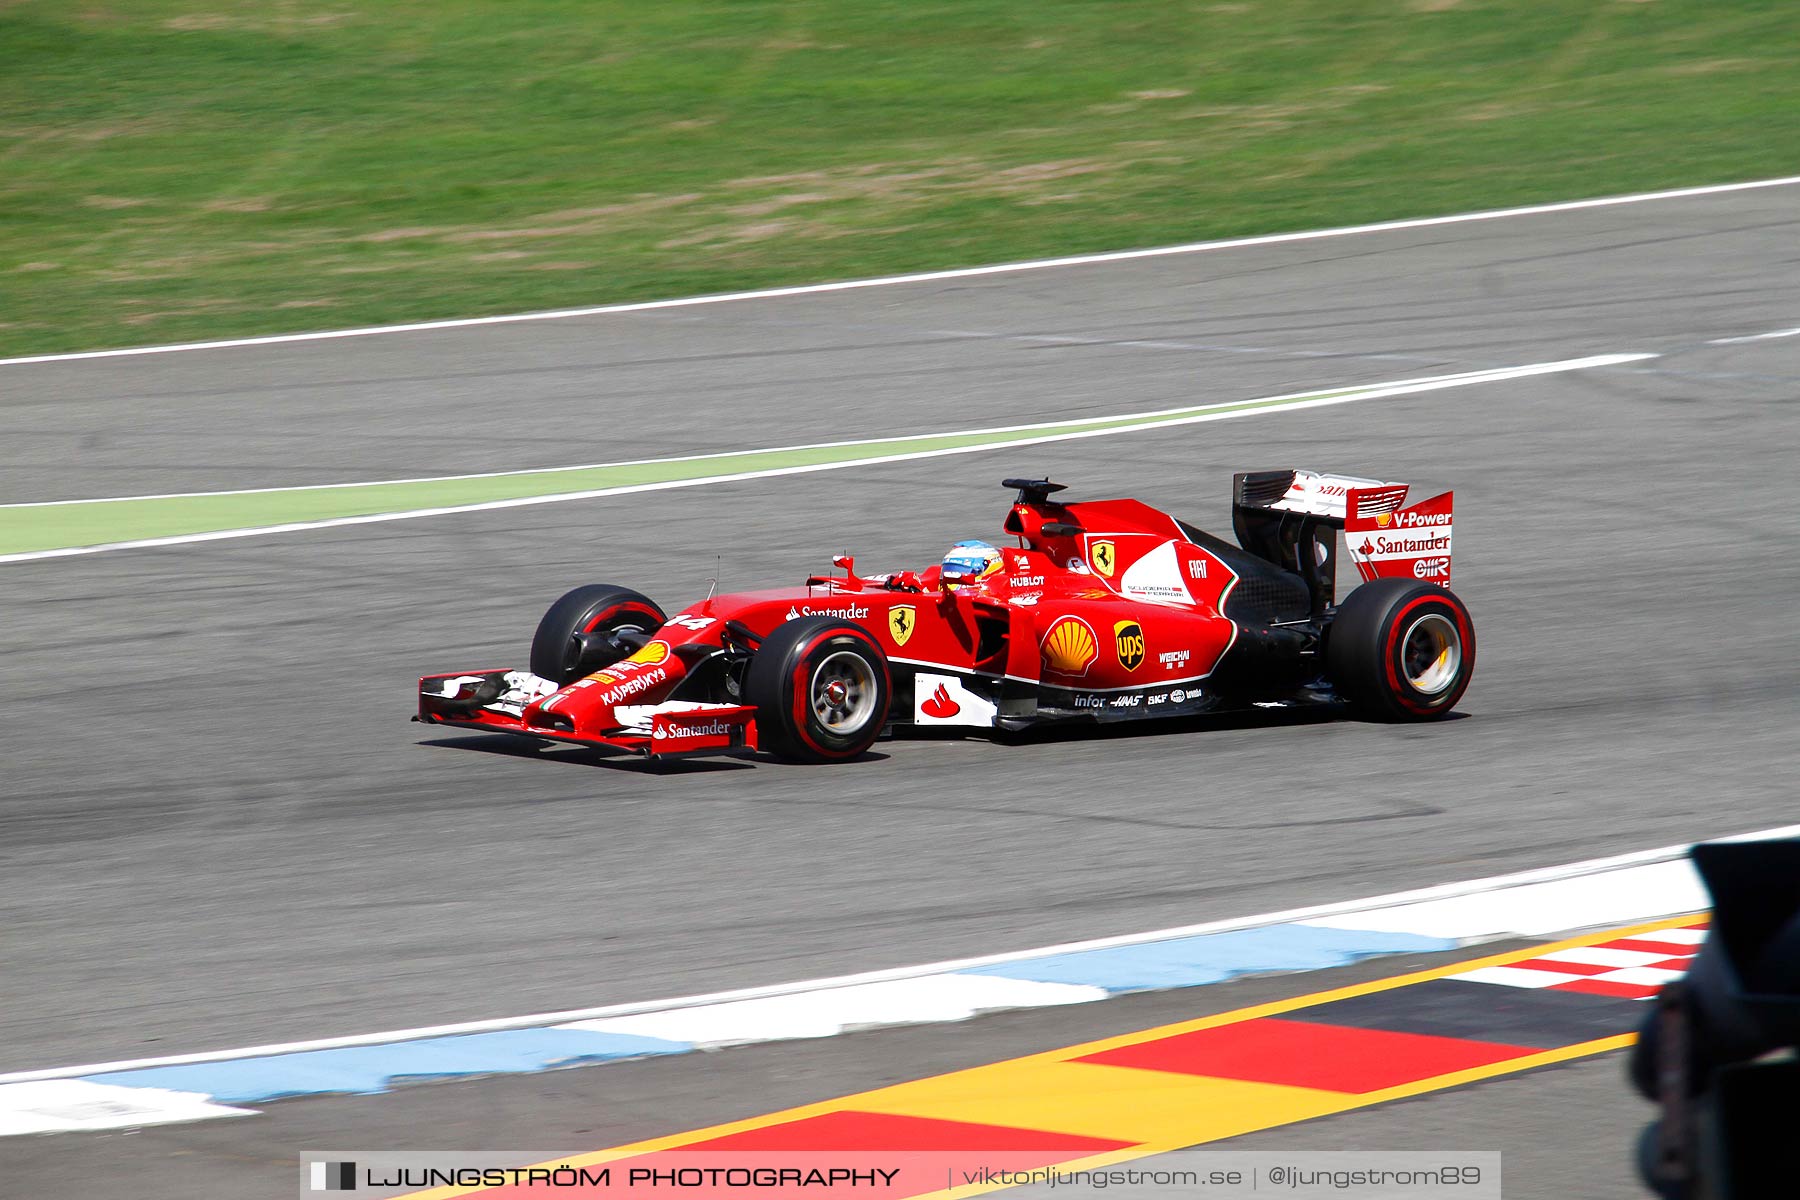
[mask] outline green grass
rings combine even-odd
[[[1800,172],[1800,41],[1791,0],[952,0],[382,0],[16,0],[0,4],[0,354],[43,352],[610,302],[1351,222]]]

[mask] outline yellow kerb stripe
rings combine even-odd
[[[557,1159],[543,1165],[593,1165],[849,1109],[1087,1134],[1140,1144],[1056,1165],[1058,1170],[1082,1170],[1137,1159],[1324,1115],[1361,1108],[1623,1048],[1636,1040],[1629,1032],[1361,1094],[1070,1062],[1101,1052],[1417,984],[1487,967],[1505,966],[1559,951],[1694,924],[1697,914],[1582,935],[1514,951],[1179,1022],[700,1129]],[[407,1200],[447,1200],[486,1189],[442,1188],[411,1194]],[[941,1200],[995,1190],[998,1185],[972,1185],[929,1194]]]

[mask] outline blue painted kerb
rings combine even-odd
[[[537,1072],[557,1067],[609,1060],[688,1052],[692,1044],[646,1037],[555,1028],[540,1028],[456,1036],[100,1074],[86,1077],[92,1082],[206,1093],[223,1103],[260,1101],[301,1095],[333,1093],[363,1094],[380,1093],[397,1080]]]
[[[1068,953],[971,969],[960,973],[1042,982],[1087,985],[1119,993],[1206,985],[1245,975],[1313,970],[1344,965],[1368,957],[1394,953],[1456,950],[1456,941],[1411,934],[1337,929],[1289,924],[1207,934],[1150,943]]]
[[[379,1093],[398,1081],[535,1072],[577,1064],[687,1052],[695,1048],[691,1043],[565,1028],[538,1028],[446,1037],[89,1075],[91,1082],[204,1093],[223,1103],[248,1103],[302,1095]],[[1092,986],[1116,993],[1200,986],[1246,975],[1323,969],[1383,954],[1457,949],[1455,941],[1409,934],[1322,928],[1290,924],[1177,938],[1138,945],[1051,955],[956,973]]]

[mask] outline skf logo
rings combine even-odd
[[[1138,621],[1119,621],[1115,626],[1116,653],[1121,666],[1128,671],[1134,670],[1144,661],[1146,654],[1144,634]]]
[[[1040,646],[1041,655],[1046,665],[1055,672],[1077,676],[1084,675],[1098,656],[1097,640],[1092,629],[1085,621],[1075,617],[1063,617],[1052,626]]]
[[[896,605],[888,611],[888,629],[893,642],[897,647],[906,645],[913,633],[916,625],[916,608],[912,605]]]
[[[1115,566],[1115,547],[1113,542],[1109,540],[1093,542],[1090,548],[1090,559],[1095,570],[1101,575],[1108,578],[1113,577]]]

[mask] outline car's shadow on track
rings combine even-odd
[[[683,757],[652,760],[628,752],[541,742],[536,739],[501,734],[430,739],[419,742],[422,746],[466,750],[517,758],[654,775],[692,775],[753,769],[758,763],[774,762],[766,754],[752,757]],[[847,761],[855,763],[884,761],[887,755],[872,750]]]
[[[1017,731],[996,731],[948,727],[903,727],[883,736],[882,740],[915,742],[986,741],[1002,748],[1104,740],[1123,741],[1146,738],[1270,730],[1332,724],[1363,724],[1343,711],[1324,707],[1244,711],[1114,723],[1076,722],[1048,724]],[[769,756],[672,758],[651,760],[628,752],[544,742],[532,738],[487,734],[422,740],[419,745],[652,775],[693,775],[744,770],[779,762]],[[883,761],[890,756],[873,749],[848,761],[861,764]],[[1458,722],[1471,715],[1458,710],[1438,719],[1442,722]]]
[[[1289,709],[1265,709],[1108,723],[1075,721],[1047,724],[1016,731],[993,731],[947,727],[910,727],[894,732],[895,740],[988,740],[1007,747],[1102,740],[1119,741],[1155,737],[1197,735],[1329,725],[1352,726],[1378,724],[1357,719],[1343,708],[1299,707]],[[1464,720],[1471,714],[1458,711],[1437,719],[1440,723]]]
[[[461,750],[577,766],[651,774],[696,774],[749,769],[753,764],[742,759],[726,758],[679,758],[652,762],[641,756],[625,752],[560,744],[549,744],[535,739],[502,735],[479,735],[422,740],[418,745]]]

